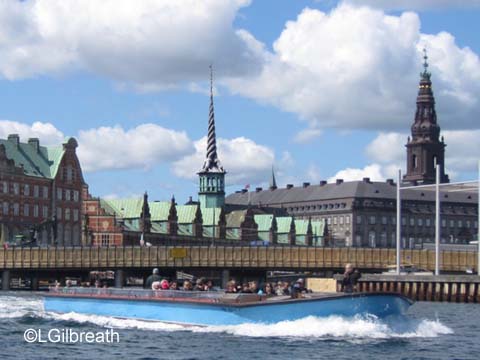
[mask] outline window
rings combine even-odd
[[[431,225],[431,219],[429,218],[428,217],[425,221],[425,225],[428,227],[432,226]]]
[[[387,245],[387,234],[386,232],[382,232],[380,236],[381,245],[382,247],[386,247]]]
[[[406,218],[404,217],[402,217],[402,225],[405,226],[406,224]]]
[[[372,225],[376,224],[376,217],[377,216],[373,215],[369,217],[369,223]]]
[[[344,217],[343,216],[339,216],[339,224],[342,225],[344,224]]]
[[[357,224],[361,224],[362,222],[362,217],[359,215],[357,215],[356,218],[356,222]]]
[[[337,216],[333,217],[333,224],[336,225],[337,225],[337,217],[335,217]]]
[[[386,216],[382,216],[382,219],[381,220],[383,225],[386,225],[387,223],[387,217]]]
[[[24,187],[24,196],[29,196],[30,194],[30,189],[29,184],[25,184]]]
[[[471,226],[471,222],[468,220],[466,220],[465,224],[466,228],[470,228]]]
[[[478,221],[475,221],[474,224],[474,228],[477,228],[478,226]]]
[[[376,247],[376,235],[374,231],[369,231],[369,246],[373,248]]]
[[[44,218],[48,218],[48,206],[43,206],[42,211],[42,217]]]
[[[76,202],[80,201],[79,200],[79,193],[76,189],[73,193],[73,200]]]
[[[70,220],[70,209],[68,208],[66,209],[65,210],[65,220]]]
[[[62,210],[59,206],[57,209],[57,220],[61,220],[62,218]]]
[[[391,217],[391,223],[392,225],[396,225],[396,217]]]
[[[331,217],[328,217],[327,220],[327,225],[331,225]]]
[[[455,224],[454,220],[450,220],[450,223],[449,225],[452,229],[455,225]]]
[[[409,222],[410,226],[414,226],[415,224],[415,220],[412,216],[409,220]]]
[[[62,190],[61,188],[57,188],[57,200],[62,200]]]
[[[73,212],[73,219],[76,223],[79,219],[79,211],[78,209],[74,209]]]
[[[39,207],[38,205],[34,205],[34,212],[33,216],[36,217],[40,216],[39,215]]]
[[[71,191],[69,190],[65,190],[65,199],[66,201],[70,201],[71,199]]]
[[[34,197],[39,197],[39,187],[38,185],[34,185]]]
[[[417,157],[416,155],[412,155],[412,166],[415,170],[416,169],[418,164],[417,163]]]
[[[3,181],[3,193],[8,193],[8,183],[7,181]]]
[[[418,218],[417,221],[418,226],[423,226],[423,219],[422,218]]]
[[[9,203],[7,202],[3,202],[3,215],[9,215]]]
[[[48,186],[44,186],[43,189],[43,197],[44,199],[48,199],[49,192],[48,190]]]
[[[457,225],[460,229],[461,228],[463,227],[463,221],[462,220],[458,220]]]
[[[18,216],[19,214],[19,205],[18,203],[14,203],[13,206],[13,210],[14,216]]]
[[[350,223],[350,216],[348,215],[346,216],[345,217],[345,224],[349,225]]]
[[[29,204],[24,204],[23,213],[24,216],[28,217],[29,215]]]
[[[104,246],[108,246],[110,243],[110,235],[108,234],[101,234],[101,245]]]
[[[15,195],[19,195],[20,189],[19,183],[13,183],[13,190]]]
[[[447,224],[446,219],[442,219],[441,221],[441,225],[442,227],[446,227],[446,222]]]

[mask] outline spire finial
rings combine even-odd
[[[425,46],[423,49],[423,57],[424,61],[423,64],[424,70],[421,74],[422,78],[430,78],[430,74],[431,75],[428,71],[429,64],[428,63],[428,59],[427,50]]]
[[[271,175],[270,184],[270,189],[273,190],[277,189],[277,187],[275,175],[274,170],[274,166],[272,165]]]
[[[218,158],[216,145],[215,122],[214,114],[213,93],[213,67],[210,63],[210,95],[209,118],[208,125],[207,148],[207,153],[205,162],[203,166],[202,171],[217,171],[224,172],[223,168]]]

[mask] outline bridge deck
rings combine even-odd
[[[351,263],[356,267],[366,269],[384,269],[396,261],[395,249],[365,248],[328,248],[287,246],[265,247],[215,246],[188,246],[176,247],[170,246],[130,247],[61,247],[39,248],[13,248],[0,250],[0,269],[108,269],[160,267],[167,268],[229,268],[283,270],[297,270],[341,268],[347,263]],[[463,272],[467,269],[476,269],[477,252],[442,251],[440,261],[440,270],[445,271],[456,271]],[[431,250],[401,250],[402,264],[410,264],[426,270],[435,270],[435,253]]]

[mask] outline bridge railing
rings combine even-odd
[[[330,248],[291,246],[262,247],[226,246],[166,246],[136,247],[126,246],[124,247],[81,247],[17,248],[0,249],[0,269],[90,269],[163,267],[178,268],[200,267],[205,268],[251,268],[274,269],[310,269],[341,268],[347,263],[352,263],[355,267],[383,269],[396,263],[395,249],[365,248]],[[476,269],[477,252],[443,251],[441,255],[440,268],[444,271],[464,271],[469,268]],[[435,253],[431,250],[402,250],[402,264],[410,264],[426,270],[435,270]]]

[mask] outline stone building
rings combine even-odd
[[[341,178],[330,184],[325,181],[315,185],[305,183],[297,188],[290,184],[283,189],[277,188],[273,174],[269,189],[258,188],[252,192],[242,190],[230,195],[226,199],[227,206],[258,206],[282,209],[297,219],[325,220],[327,229],[326,240],[332,242],[328,245],[339,246],[378,247],[394,247],[396,243],[396,184],[390,179],[385,182],[374,182],[367,178],[357,181],[344,182]],[[402,185],[430,184],[435,182],[435,164],[440,165],[440,181],[445,183],[450,180],[444,169],[445,146],[437,120],[431,78],[425,56],[424,70],[421,74],[415,116],[411,129],[412,133],[407,142],[407,171]],[[455,192],[441,194],[441,243],[465,243],[474,239],[478,228],[477,214],[478,208],[478,199],[476,194],[465,192]],[[434,242],[435,196],[434,191],[404,190],[402,194],[402,247],[422,247],[424,243]]]
[[[27,143],[21,142],[18,134],[10,134],[7,140],[0,139],[0,220],[1,242],[38,245],[56,244],[61,245],[80,245],[81,241],[82,205],[82,190],[87,187],[84,182],[82,172],[76,153],[77,143],[74,138],[68,138],[61,146],[53,147],[41,146],[38,138],[30,138]]]

